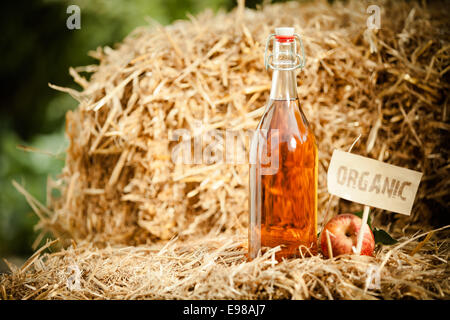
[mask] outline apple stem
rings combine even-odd
[[[365,228],[367,224],[370,208],[369,206],[364,206],[363,216],[362,217],[362,221],[360,229],[358,233],[357,244],[356,250],[356,254],[360,255],[361,253],[363,237],[365,229]]]

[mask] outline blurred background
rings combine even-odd
[[[64,164],[64,154],[67,144],[64,134],[65,114],[68,110],[76,108],[77,104],[69,95],[49,89],[48,83],[76,89],[82,89],[72,81],[68,71],[69,67],[88,65],[98,62],[87,55],[88,51],[94,50],[99,46],[111,46],[120,41],[137,26],[148,24],[150,18],[164,25],[179,19],[186,19],[187,12],[194,15],[208,8],[216,11],[220,9],[228,11],[236,6],[236,0],[121,0],[33,0],[31,1],[9,1],[2,3],[1,24],[2,36],[0,41],[2,57],[1,65],[0,144],[0,257],[19,264],[33,252],[31,246],[36,236],[33,229],[38,220],[24,198],[12,185],[13,179],[22,185],[41,202],[45,204],[46,192],[46,181],[48,176],[54,177],[61,172]],[[79,5],[81,13],[81,29],[69,30],[65,24],[71,13],[67,13],[68,5]],[[263,1],[247,0],[245,6],[254,8]],[[5,270],[6,266],[0,258],[0,272]],[[25,150],[34,148],[45,152],[30,152]]]

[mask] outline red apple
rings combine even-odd
[[[334,257],[344,254],[354,254],[352,247],[356,248],[357,244],[358,233],[361,227],[362,221],[358,216],[351,214],[340,214],[330,220],[325,226],[321,234],[321,244],[322,252],[325,257],[329,257],[329,251],[326,233],[328,230],[332,251]],[[366,225],[362,244],[361,255],[371,256],[374,250],[375,244],[374,236],[370,228]]]

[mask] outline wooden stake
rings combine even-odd
[[[326,236],[328,249],[329,257],[331,259],[333,259],[333,254],[331,242],[330,236],[330,232],[328,230],[324,231],[326,232]]]
[[[370,208],[369,206],[364,206],[364,210],[363,214],[361,227],[358,234],[357,245],[356,250],[356,254],[360,255],[361,253],[363,237],[365,229],[365,227],[367,224]]]

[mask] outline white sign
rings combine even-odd
[[[408,215],[410,214],[418,187],[422,176],[422,173],[392,165],[376,160],[353,154],[339,150],[334,150],[328,171],[327,177],[328,191],[332,194],[345,199],[366,205],[380,208],[386,210]]]

